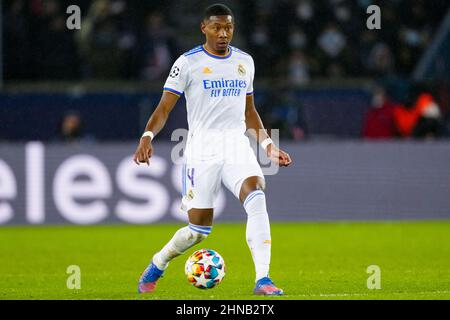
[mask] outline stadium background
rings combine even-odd
[[[254,55],[257,72],[254,97],[266,127],[280,129],[281,145],[294,155],[295,165],[267,178],[269,206],[273,220],[334,220],[431,219],[450,218],[450,158],[449,85],[450,19],[448,1],[351,1],[268,0],[264,1],[224,1],[235,11],[237,30],[232,44]],[[160,164],[154,168],[133,168],[130,158],[140,135],[161,94],[161,87],[174,60],[181,54],[204,40],[199,30],[200,11],[209,1],[127,1],[115,0],[77,1],[82,13],[81,30],[67,30],[65,10],[71,1],[14,0],[2,2],[2,77],[0,96],[0,167],[1,181],[0,224],[80,223],[87,224],[110,222],[149,223],[165,220],[186,220],[179,210],[179,169],[170,161],[171,135],[175,128],[187,128],[184,98],[180,100],[155,143]],[[220,220],[244,220],[244,213],[229,192],[222,191],[216,216]],[[372,3],[381,7],[381,30],[369,30],[366,26],[367,8]]]

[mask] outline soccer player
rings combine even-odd
[[[253,135],[272,161],[278,166],[288,166],[292,162],[289,155],[277,147],[267,134],[254,104],[253,89],[253,82],[255,71],[253,59],[250,55],[230,45],[234,30],[234,17],[232,12],[226,5],[216,4],[206,8],[200,29],[206,38],[206,42],[181,55],[175,62],[165,83],[161,99],[157,107],[149,119],[134,156],[136,164],[145,163],[149,164],[153,152],[152,139],[163,127],[172,109],[181,95],[185,94],[189,131],[183,158],[182,183],[183,194],[182,205],[188,214],[189,225],[178,230],[164,247],[154,255],[150,263],[141,275],[137,289],[141,293],[153,292],[159,279],[171,260],[180,255],[206,238],[212,230],[214,201],[218,193],[221,182],[240,200],[247,214],[246,238],[253,258],[256,274],[254,294],[261,295],[283,295],[283,290],[275,286],[269,275],[269,270],[271,251],[271,239],[269,219],[266,207],[264,176],[245,134],[246,129],[253,129]],[[236,161],[236,155],[241,157],[241,161]]]

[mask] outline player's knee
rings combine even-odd
[[[265,180],[261,178],[259,178],[255,189],[265,191],[266,187]]]
[[[265,180],[262,178],[258,176],[254,176],[246,179],[242,184],[240,190],[239,199],[240,197],[241,202],[244,202],[249,195],[256,191],[260,191],[264,192],[265,190]]]

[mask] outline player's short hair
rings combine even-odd
[[[234,20],[234,16],[232,11],[230,8],[223,4],[218,4],[220,3],[211,5],[205,9],[204,14],[204,19],[207,20],[212,16],[230,15],[231,16],[232,16]]]

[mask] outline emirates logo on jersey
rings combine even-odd
[[[240,76],[244,76],[246,75],[246,71],[243,65],[241,64],[239,64],[238,67],[238,73]]]
[[[219,79],[214,79],[216,80],[208,79],[203,79],[203,88],[206,90],[210,90],[210,97],[214,98],[217,97],[233,96],[234,97],[240,96],[241,90],[247,87],[247,83],[246,80],[240,79],[226,79],[223,78]]]

